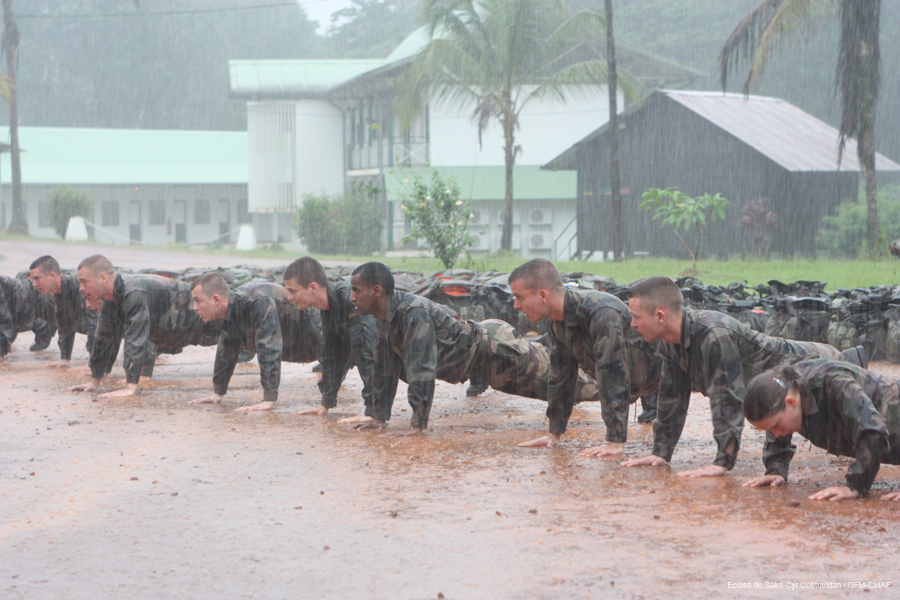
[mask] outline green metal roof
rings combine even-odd
[[[515,200],[550,200],[573,199],[577,198],[577,173],[573,171],[543,171],[537,166],[514,167],[513,194]],[[435,167],[444,179],[454,178],[458,184],[463,199],[483,201],[502,201],[505,197],[505,166],[494,166],[490,167]],[[429,173],[424,169],[401,169],[397,168],[385,173],[385,184],[389,201],[396,201],[407,180],[415,172],[425,179]]]
[[[247,132],[145,130],[21,127],[19,131],[22,181],[27,184],[248,184],[248,145]],[[0,166],[0,182],[9,183],[11,176],[10,156],[4,152]],[[0,139],[9,140],[9,129],[4,127],[0,129]]]
[[[232,97],[245,97],[305,95],[322,94],[333,87],[386,64],[384,60],[327,59],[325,60],[229,60],[230,90]]]

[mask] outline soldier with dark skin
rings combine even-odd
[[[63,273],[57,260],[50,255],[38,257],[30,266],[30,277],[32,284],[39,293],[52,295],[55,299],[55,321],[50,322],[58,327],[58,344],[60,351],[60,360],[45,366],[52,367],[69,367],[74,344],[75,333],[79,333],[88,335],[87,348],[89,352],[93,346],[97,320],[97,313],[86,306],[75,273]]]
[[[797,342],[769,336],[755,331],[730,316],[715,311],[683,309],[681,289],[668,277],[651,277],[632,285],[630,303],[633,325],[648,342],[659,342],[656,353],[663,359],[659,387],[657,420],[654,424],[654,447],[651,455],[622,463],[625,467],[644,466],[664,466],[670,460],[684,427],[692,389],[698,390],[709,397],[715,438],[719,449],[712,465],[677,473],[685,477],[724,476],[733,467],[739,450],[743,423],[742,402],[747,381],[766,369],[809,358],[843,359],[841,353],[829,345],[809,342]]]
[[[604,420],[607,426],[607,445],[585,449],[579,455],[596,457],[621,455],[625,447],[629,405],[642,395],[655,393],[658,383],[659,361],[653,354],[653,348],[630,326],[631,316],[627,306],[615,296],[597,291],[578,291],[564,287],[558,270],[547,259],[533,259],[514,270],[508,279],[515,299],[515,307],[535,323],[547,318],[553,322],[549,331],[550,374],[547,415],[550,420],[549,434],[518,445],[525,447],[556,447],[564,432],[574,404],[575,379],[581,367],[589,371],[597,383]]]
[[[162,352],[177,352],[189,345],[201,344],[204,332],[203,323],[191,309],[190,287],[186,283],[154,275],[127,275],[117,273],[109,259],[101,255],[92,255],[78,265],[77,274],[81,292],[88,307],[102,301],[94,345],[90,356],[91,382],[71,387],[68,391],[94,391],[98,389],[102,379],[109,371],[118,351],[119,343],[123,342],[123,365],[126,372],[126,388],[102,394],[100,398],[135,396],[138,389],[142,372],[154,358],[155,346]]]
[[[299,311],[288,299],[288,290],[275,284],[262,282],[245,284],[232,292],[223,278],[218,273],[206,273],[193,282],[192,291],[193,307],[204,323],[221,321],[221,331],[216,354],[213,381],[215,390],[213,395],[191,401],[191,404],[220,403],[225,396],[242,348],[247,348],[256,352],[260,370],[260,379],[263,390],[263,402],[238,408],[236,412],[272,410],[277,400],[281,376],[281,364],[283,360],[291,362],[311,362],[321,355],[322,336],[318,321],[305,311]]]
[[[355,305],[350,301],[351,291],[349,282],[333,283],[329,281],[323,266],[311,257],[303,257],[292,262],[285,270],[283,276],[289,299],[301,310],[312,309],[320,311],[323,325],[324,343],[321,359],[322,375],[319,385],[322,396],[321,404],[315,408],[296,411],[296,415],[325,415],[337,404],[337,393],[351,366],[356,365],[363,383],[362,393],[365,409],[365,415],[340,419],[340,423],[370,422],[374,413],[372,381],[373,355],[377,337],[375,317],[360,315]]]
[[[855,458],[846,473],[846,485],[830,486],[809,496],[813,500],[838,500],[866,497],[882,463],[900,465],[900,383],[844,361],[817,359],[804,361],[764,372],[749,382],[744,400],[744,416],[754,426],[767,432],[763,455],[766,474],[743,483],[747,487],[783,486],[787,482],[789,466],[796,447],[792,442],[792,435],[797,432],[818,447],[826,449],[830,454]],[[882,495],[883,500],[900,501],[900,491]]]

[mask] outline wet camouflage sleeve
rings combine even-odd
[[[374,403],[374,392],[372,382],[374,360],[373,356],[376,343],[376,325],[374,317],[360,315],[356,312],[350,319],[350,337],[352,349],[352,359],[356,366],[363,383],[362,395],[364,400],[365,416],[372,416]]]
[[[101,379],[108,371],[109,366],[114,359],[118,348],[118,340],[123,340],[123,363],[126,373],[126,381],[130,384],[137,384],[147,355],[151,327],[148,294],[145,290],[127,288],[120,307],[116,302],[104,302],[100,314],[94,349],[91,354],[90,365],[93,379]]]
[[[10,352],[11,340],[13,337],[13,332],[12,317],[9,308],[4,290],[0,286],[0,357],[4,356]]]
[[[684,427],[690,401],[691,383],[687,373],[671,360],[663,359],[661,367],[657,407],[657,418],[654,424],[654,445],[652,454],[670,461]]]
[[[713,433],[718,448],[716,458],[713,464],[729,469],[733,469],[739,450],[744,421],[743,416],[743,399],[746,382],[744,380],[743,361],[738,344],[725,330],[714,329],[703,340],[700,351],[703,358],[703,366],[708,396],[712,413]]]
[[[385,323],[377,323],[377,340],[373,355],[372,383],[374,404],[372,418],[385,422],[390,420],[393,401],[395,397],[400,376],[403,366],[402,358],[395,352],[388,341]]]
[[[363,383],[363,393],[366,415],[373,416],[373,394],[372,385],[373,355],[377,335],[374,317],[359,315],[349,303],[349,299],[333,295],[331,301],[340,302],[342,306],[332,308],[328,318],[323,315],[324,335],[324,346],[321,359],[323,373],[319,385],[322,396],[322,407],[335,408],[337,400],[337,393],[351,366],[351,361],[356,364]],[[331,323],[331,318],[346,319],[347,323]]]
[[[549,432],[558,435],[565,433],[574,403],[579,365],[576,358],[563,341],[559,339],[556,326],[552,326],[548,332],[550,363],[550,368],[547,393],[548,403],[546,414],[549,420]]]
[[[78,288],[78,282],[66,273],[61,280],[61,293],[56,296],[56,317],[55,322],[58,328],[58,343],[61,360],[71,360],[76,332],[88,334],[88,351],[92,349],[97,320],[97,312],[89,309],[85,306],[83,297]]]
[[[628,363],[626,357],[625,333],[620,315],[612,309],[604,309],[595,313],[590,325],[590,336],[593,342],[593,351],[595,363],[594,377],[600,394],[602,416],[607,428],[607,441],[611,442],[624,443],[627,439],[628,412],[631,400]]]
[[[763,455],[763,461],[766,468],[765,475],[780,475],[787,483],[790,463],[796,450],[796,445],[792,443],[792,434],[778,438],[766,431],[766,440],[764,444]]]

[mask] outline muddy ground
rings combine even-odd
[[[273,413],[234,413],[233,408],[261,400],[256,364],[239,366],[222,406],[188,405],[189,400],[210,394],[213,348],[194,348],[160,359],[152,382],[134,399],[105,400],[62,391],[85,376],[42,366],[58,358],[55,343],[41,354],[28,352],[33,336],[21,333],[0,373],[0,598],[224,598],[495,599],[715,597],[738,598],[900,598],[900,504],[877,500],[885,491],[900,489],[900,467],[882,466],[871,499],[833,503],[806,500],[818,488],[841,483],[848,462],[802,443],[793,463],[791,484],[783,490],[748,490],[740,482],[761,472],[762,434],[748,427],[736,468],[722,479],[687,480],[674,476],[676,471],[708,464],[715,456],[707,400],[696,397],[671,468],[624,469],[614,460],[579,458],[577,452],[604,439],[599,406],[577,406],[563,445],[553,450],[516,447],[546,430],[543,403],[494,392],[466,399],[463,387],[439,383],[429,432],[422,438],[391,439],[349,430],[336,419],[361,412],[359,378],[352,372],[333,414],[326,418],[294,416],[293,411],[319,402],[312,365],[284,365],[279,403]],[[651,451],[651,426],[631,423],[628,455],[641,456]],[[391,426],[406,426],[409,415],[402,383]],[[73,364],[85,364],[84,336],[78,336]],[[22,262],[0,261],[0,272],[16,272]],[[897,371],[897,366],[877,362],[872,369]],[[125,376],[119,363],[111,378]],[[231,263],[215,257],[209,265]]]

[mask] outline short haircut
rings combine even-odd
[[[52,272],[59,274],[61,274],[61,269],[57,260],[49,255],[44,255],[34,260],[30,265],[29,270],[40,269],[43,274],[48,274]]]
[[[230,291],[227,283],[221,275],[215,272],[208,272],[199,276],[193,283],[191,287],[192,291],[199,286],[203,294],[210,298],[216,294],[225,299],[229,298]]]
[[[85,269],[89,270],[95,276],[104,273],[112,277],[116,277],[116,271],[111,261],[103,255],[96,254],[88,257],[81,261],[77,268],[78,270]]]
[[[545,289],[549,291],[557,291],[562,289],[563,285],[561,275],[554,265],[549,260],[542,258],[536,258],[527,262],[513,270],[508,279],[509,285],[519,280],[529,289],[533,291],[537,291],[541,289]]]
[[[394,278],[388,267],[382,263],[378,262],[368,262],[357,267],[351,274],[359,277],[359,281],[365,286],[370,289],[376,285],[380,285],[387,296],[391,296],[394,291]]]
[[[630,289],[630,298],[640,298],[642,309],[648,312],[653,312],[660,308],[665,309],[673,313],[682,311],[683,297],[681,291],[672,279],[662,276],[653,276],[634,283]]]
[[[743,402],[743,410],[745,418],[752,422],[758,422],[775,415],[785,409],[785,401],[786,395],[797,387],[798,372],[791,366],[784,367],[768,370],[754,377],[747,385]]]
[[[309,288],[313,282],[317,283],[320,287],[327,287],[328,279],[323,266],[314,258],[308,256],[297,259],[288,265],[283,274],[284,281],[292,280],[304,288]]]

